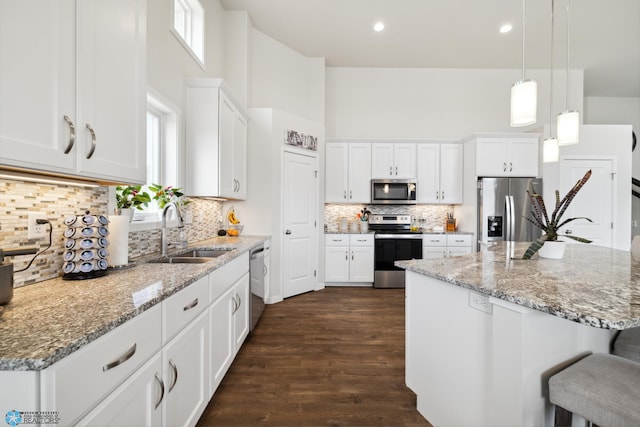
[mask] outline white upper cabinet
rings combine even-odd
[[[325,183],[325,203],[370,203],[371,157],[371,143],[364,143],[327,142],[326,146]]]
[[[372,143],[372,169],[371,177],[374,179],[416,179],[416,143]]]
[[[220,79],[186,79],[186,138],[187,194],[194,196],[211,196],[242,200],[247,199],[247,115],[226,84]]]
[[[503,136],[505,137],[476,137],[476,176],[511,176],[534,177],[539,176],[538,165],[539,152],[538,143],[539,140],[537,136],[525,137],[521,137]]]
[[[417,145],[417,203],[442,204],[462,204],[463,174],[463,144],[446,144],[426,143]]]
[[[0,164],[40,171],[60,173],[109,182],[143,183],[146,179],[146,140],[145,136],[146,88],[146,0],[117,0],[108,2],[93,0],[1,0],[0,5],[0,133]]]

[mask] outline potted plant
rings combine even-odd
[[[165,186],[158,184],[153,184],[148,187],[154,193],[153,200],[156,200],[160,209],[163,209],[168,203],[172,202],[178,206],[181,210],[185,206],[191,202],[185,198],[180,188],[170,186]]]
[[[569,191],[561,200],[560,198],[559,191],[555,190],[555,197],[556,201],[555,208],[549,217],[542,196],[527,190],[527,194],[531,200],[532,208],[532,218],[525,218],[530,222],[545,232],[529,246],[522,259],[530,259],[536,252],[541,251],[539,255],[544,258],[562,258],[564,250],[565,241],[558,241],[559,234],[559,230],[569,222],[579,219],[584,219],[592,223],[591,219],[584,217],[575,217],[562,220],[562,217],[567,208],[578,192],[590,178],[592,171],[588,170],[585,174]],[[548,252],[550,244],[560,245],[558,254],[550,253],[544,253],[541,249],[545,246]],[[562,236],[584,243],[591,243],[591,240],[564,233]],[[546,246],[545,243],[550,243]]]
[[[135,186],[116,186],[116,206],[115,213],[118,215],[126,215],[133,216],[133,209],[141,210],[148,205],[151,200],[150,195],[146,192],[141,190],[141,185]]]

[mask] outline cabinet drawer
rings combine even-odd
[[[353,234],[349,236],[349,241],[351,246],[369,246],[374,247],[374,234]]]
[[[442,234],[424,234],[423,237],[423,246],[446,246],[447,242],[446,235]]]
[[[61,425],[72,425],[81,416],[91,409],[105,396],[119,385],[161,348],[161,305],[159,304],[123,324],[41,372],[41,411],[59,411]]]
[[[470,235],[460,235],[457,234],[453,235],[447,235],[447,246],[451,247],[452,246],[471,246],[471,240],[472,236]]]
[[[209,282],[208,277],[203,277],[194,283],[186,287],[162,302],[163,345],[171,339],[190,322],[198,316],[209,304]]]
[[[227,264],[212,272],[209,276],[210,302],[215,302],[224,292],[241,278],[245,274],[249,271],[249,253],[245,252]]]
[[[325,235],[325,245],[328,246],[344,246],[349,245],[349,235],[347,234],[329,234]]]

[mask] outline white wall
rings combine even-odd
[[[273,108],[288,112],[315,122],[324,123],[325,83],[325,70],[323,58],[309,58],[304,56],[257,30],[253,29],[250,33],[250,46],[249,99],[248,103],[250,107],[259,108]]]
[[[538,124],[529,128],[511,128],[509,124],[510,90],[513,83],[521,78],[521,70],[481,69],[330,68],[326,72],[326,127],[327,137],[371,137],[384,138],[407,137],[463,138],[475,132],[525,132],[549,122],[549,72],[545,70],[532,70],[527,72],[527,78],[534,78],[538,83]],[[571,70],[571,108],[582,109],[583,85],[583,70]],[[554,83],[554,113],[565,109],[565,94],[564,73],[556,72]]]

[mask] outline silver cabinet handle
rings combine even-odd
[[[445,199],[445,195],[444,191],[441,191],[441,200],[444,200]]]
[[[506,172],[507,167],[506,162],[503,162],[503,172]]]
[[[435,195],[436,200],[439,200],[439,193],[440,192],[436,191],[436,197]]]
[[[348,260],[348,251],[345,251],[345,260]]]
[[[67,146],[64,151],[64,154],[68,154],[72,148],[75,142],[75,125],[74,125],[72,120],[71,119],[68,115],[64,115],[64,119],[67,123],[69,127],[70,131],[70,135],[69,142]]]
[[[398,173],[398,166],[396,166],[395,169],[395,174],[397,177]]]
[[[511,173],[513,169],[512,165],[512,162],[509,162],[509,170]]]
[[[155,378],[160,387],[161,392],[159,400],[156,403],[154,409],[157,409],[160,405],[164,397],[165,390],[164,385],[164,384],[158,373],[155,373]]]
[[[346,201],[347,197],[347,193],[346,188],[344,191],[343,197]]]
[[[198,305],[200,299],[196,298],[189,304],[184,307],[183,306],[183,311],[187,311],[191,309],[192,309]]]
[[[94,153],[96,146],[96,135],[94,130],[91,126],[90,124],[86,123],[86,127],[89,131],[92,139],[92,145],[90,150],[86,157],[86,159],[90,159]]]
[[[390,166],[390,176],[394,175],[393,174],[393,168],[394,167]]]
[[[285,231],[286,236],[287,235],[291,235],[292,233],[292,231],[288,229]]]
[[[170,366],[173,370],[173,381],[169,388],[169,393],[172,391],[176,384],[178,379],[178,372],[176,364],[172,361],[174,360],[169,359],[169,364]]]
[[[566,231],[565,229],[565,234],[570,235],[572,234],[572,230],[571,229],[567,229]]]
[[[117,359],[103,366],[103,372],[105,372],[120,365],[130,359],[134,355],[136,351],[137,345],[135,342],[132,347],[124,354]]]
[[[236,299],[236,295],[235,294],[232,298],[233,303],[232,316],[236,312],[238,308],[238,304]]]
[[[352,251],[351,255],[351,259],[354,260],[354,252]]]
[[[237,309],[240,309],[242,303],[242,299],[241,299],[240,295],[236,294],[236,296],[238,300]]]
[[[263,265],[263,275],[266,277],[268,273],[268,269],[266,265]]]
[[[352,190],[350,190],[349,193],[349,199],[350,199],[354,198],[352,196]]]

